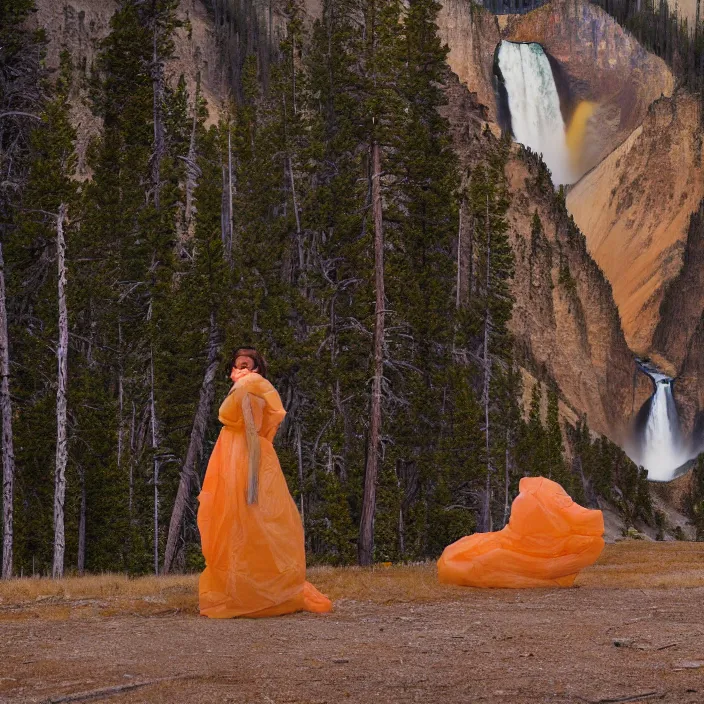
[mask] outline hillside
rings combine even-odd
[[[704,194],[699,109],[696,99],[684,92],[678,92],[674,97],[661,99],[653,103],[640,126],[620,146],[570,190],[566,204],[587,239],[589,251],[612,284],[614,299],[618,307],[627,341],[634,354],[645,355],[652,353],[655,330],[660,321],[660,308],[668,283],[680,273],[691,213],[696,211]],[[661,351],[674,368],[679,369],[683,355],[682,350],[672,354],[661,346]],[[676,321],[686,329],[688,325],[679,315]]]

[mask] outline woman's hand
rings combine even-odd
[[[231,377],[234,383],[234,388],[240,388],[245,385],[262,379],[261,375],[253,371],[244,369],[246,370],[233,370]]]

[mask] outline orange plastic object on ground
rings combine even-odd
[[[271,384],[257,373],[251,373],[239,380],[220,408],[219,417],[224,426],[211,456],[199,500],[198,524],[206,567],[199,580],[200,614],[216,618],[273,616],[303,610],[321,613],[332,610],[331,601],[305,580],[306,568],[303,529],[299,513],[291,496],[272,443],[278,427],[285,415],[279,395]],[[259,442],[258,483],[255,503],[248,503],[249,463],[247,416],[250,424],[250,442]]]
[[[438,580],[443,583],[486,588],[565,587],[572,585],[579,571],[597,560],[604,547],[603,535],[604,525],[602,512],[585,508],[575,503],[558,483],[542,477],[527,477],[520,480],[519,494],[513,502],[509,524],[500,531],[491,533],[477,533],[463,538],[447,547],[438,562]]]

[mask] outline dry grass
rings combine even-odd
[[[591,568],[584,570],[579,576],[575,584],[587,588],[630,588],[647,589],[704,587],[704,543],[681,542],[656,543],[644,541],[624,541],[613,545],[607,545],[598,562]]]
[[[308,579],[319,589],[325,593],[333,600],[345,599],[385,604],[412,602],[435,602],[459,599],[466,590],[460,587],[442,585],[438,583],[435,563],[428,562],[414,565],[397,565],[388,567],[362,568],[355,567],[339,568],[316,568],[308,571]]]
[[[81,577],[69,577],[59,580],[44,578],[20,578],[0,583],[0,620],[37,617],[60,620],[93,615],[110,616],[118,614],[159,615],[177,612],[197,613],[197,575],[173,575],[162,577],[149,576],[134,578],[119,574],[101,574]]]
[[[0,620],[38,618],[62,620],[90,616],[111,616],[119,614],[154,616],[176,613],[197,614],[197,575],[150,576],[135,578],[114,574],[103,574],[54,580],[43,578],[22,578],[0,583]],[[607,546],[598,563],[580,573],[576,585],[590,589],[627,589],[690,588],[704,585],[704,543],[656,543],[634,540]],[[372,569],[316,567],[308,571],[309,580],[334,600],[346,599],[384,604],[455,601],[480,592],[470,589],[441,585],[437,581],[435,563],[425,563],[420,565],[377,567]]]
[[[55,598],[69,600],[86,599],[102,599],[116,597],[164,597],[175,592],[189,592],[197,587],[197,576],[193,575],[146,576],[135,578],[120,574],[103,573],[80,577],[69,577],[58,580],[43,578],[20,578],[0,583],[0,603],[5,602],[15,603],[42,598]]]

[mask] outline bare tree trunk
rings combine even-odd
[[[121,468],[122,462],[124,435],[124,379],[122,353],[122,330],[121,321],[118,321],[118,338],[119,360],[118,391],[118,433],[117,462],[118,472]],[[130,494],[130,511],[131,509],[131,492]]]
[[[400,502],[398,516],[398,533],[399,555],[403,558],[405,551],[405,533],[404,510],[404,487],[402,483],[402,472],[401,468],[404,460],[398,459],[396,462],[396,471],[397,485],[401,499]]]
[[[486,297],[483,338],[483,365],[484,369],[483,382],[482,402],[484,407],[485,425],[486,478],[485,489],[483,498],[482,521],[483,532],[490,532],[492,528],[491,505],[491,476],[492,472],[490,446],[490,394],[491,360],[489,352],[489,339],[491,328],[490,292],[491,284],[491,235],[489,223],[489,203],[487,194],[486,227],[487,253],[486,258]]]
[[[232,163],[231,132],[228,124],[228,144],[227,167],[223,162],[222,167],[222,190],[221,213],[221,238],[224,256],[227,262],[232,265],[233,231],[232,215],[233,211],[232,198]]]
[[[162,111],[164,99],[164,78],[163,63],[158,52],[159,24],[157,16],[157,5],[156,0],[152,0],[153,25],[153,46],[152,69],[153,101],[154,147],[152,155],[152,179],[154,191],[154,205],[156,210],[160,211],[160,172],[161,160],[165,151],[165,131],[162,116]],[[158,440],[155,402],[154,363],[153,346],[150,346],[150,405],[151,427],[151,445],[153,453],[154,517],[154,574],[159,575],[159,481],[160,461],[156,453],[159,444]]]
[[[462,238],[462,218],[464,203],[464,198],[460,204],[459,215],[457,249],[457,260],[456,283],[456,309],[459,309],[461,304],[461,282]]]
[[[297,201],[291,156],[288,156],[287,160],[294,211],[296,223],[297,243],[299,263],[299,271],[302,271],[304,267],[304,258],[302,237],[301,230],[300,216]]]
[[[83,575],[85,570],[86,538],[86,496],[85,473],[85,468],[81,467],[80,471],[81,493],[81,498],[79,522],[78,543],[77,568],[79,575]]]
[[[473,295],[475,286],[474,277],[474,244],[475,224],[475,219],[472,218],[470,225],[468,255],[468,296],[470,297]]]
[[[136,437],[135,439],[136,413],[136,406],[133,400],[132,405],[132,410],[130,430],[130,447],[129,472],[129,511],[130,521],[132,521],[133,515],[134,480],[134,456]]]
[[[304,477],[303,468],[302,441],[300,423],[297,422],[296,427],[296,441],[297,451],[298,473],[300,500],[300,508],[301,520],[305,529],[304,497]]]
[[[186,158],[185,209],[185,228],[188,235],[192,234],[192,230],[194,210],[193,200],[198,178],[200,174],[200,170],[197,163],[196,139],[198,120],[198,111],[200,96],[200,87],[201,77],[199,71],[196,78],[196,84],[193,113],[192,128],[190,137],[188,154]]]
[[[232,151],[231,138],[231,128],[228,123],[228,221],[227,244],[226,253],[228,262],[232,262],[233,243],[233,178]]]
[[[510,505],[509,501],[510,493],[510,431],[507,427],[506,432],[505,463],[505,486],[504,507],[503,526],[505,526],[508,522],[510,514]]]
[[[295,36],[292,37],[291,55],[292,63],[291,67],[292,73],[292,89],[293,109],[294,117],[297,113],[296,98],[296,76],[295,53]]]
[[[381,427],[382,380],[383,376],[385,316],[383,217],[381,195],[381,176],[380,147],[375,139],[372,143],[372,202],[374,226],[375,278],[376,300],[375,305],[374,356],[374,373],[372,390],[370,428],[368,442],[358,553],[359,564],[365,566],[371,565],[373,560],[376,489],[379,461],[379,450]]]
[[[0,392],[0,407],[2,418],[2,453],[3,475],[3,532],[2,579],[10,579],[13,574],[13,512],[15,465],[12,423],[12,407],[9,386],[10,369],[9,364],[9,345],[4,262],[2,243],[0,243],[0,373],[1,377]]]
[[[171,570],[176,553],[179,536],[181,532],[184,517],[190,498],[193,483],[197,475],[196,468],[197,463],[202,454],[204,437],[213,402],[215,387],[214,383],[219,363],[219,357],[222,340],[216,324],[214,313],[211,313],[208,349],[208,362],[201,387],[185,460],[181,471],[178,490],[171,516],[163,566],[163,573],[167,575]]]
[[[221,242],[224,256],[227,260],[227,254],[228,232],[229,228],[228,219],[227,194],[228,186],[226,165],[221,162],[222,182],[221,217]]]
[[[154,529],[154,542],[153,546],[154,558],[154,571],[157,576],[159,573],[159,478],[160,462],[156,451],[159,446],[155,402],[154,365],[153,348],[150,348],[150,409],[151,431],[151,446],[154,454],[153,461],[154,506],[154,513],[153,517]]]
[[[68,321],[66,301],[66,277],[64,224],[66,216],[66,205],[60,204],[56,227],[57,235],[58,285],[59,337],[57,349],[58,375],[56,411],[57,421],[57,431],[55,477],[54,516],[54,550],[52,576],[57,579],[63,577],[64,569],[65,536],[64,511],[66,484],[65,474],[68,456],[66,419],[67,421],[67,408],[68,334]]]

